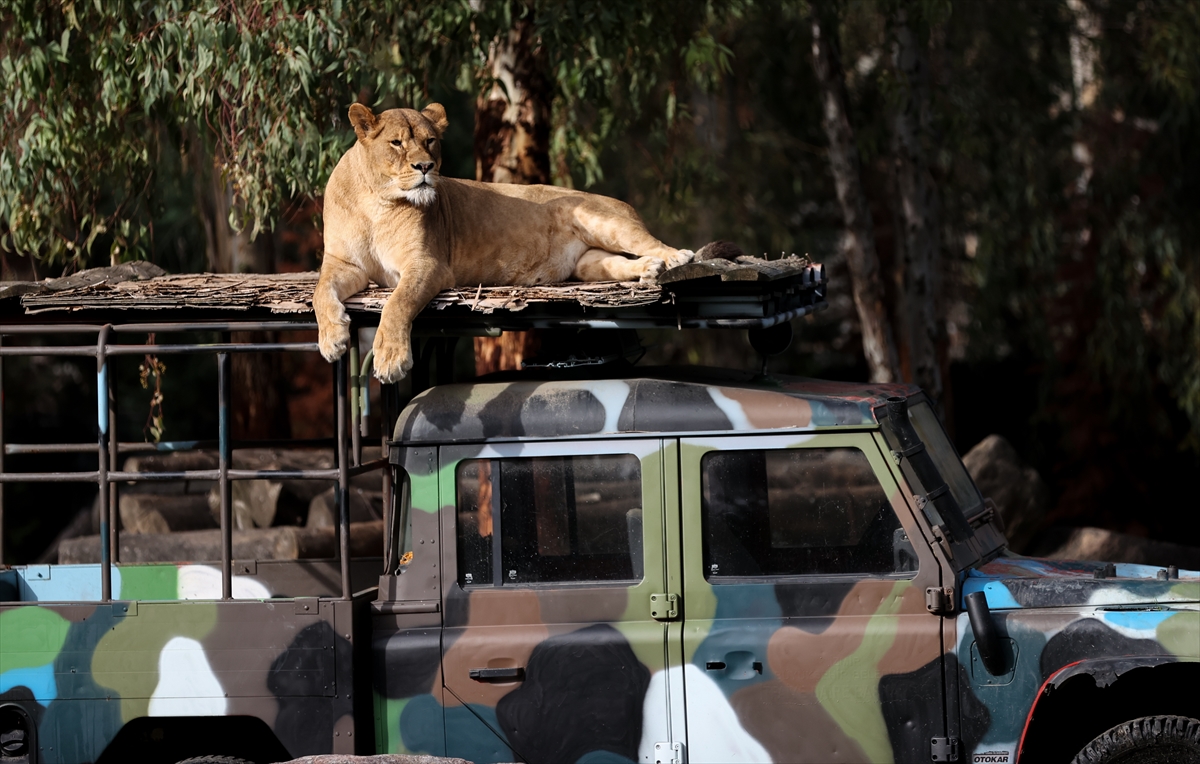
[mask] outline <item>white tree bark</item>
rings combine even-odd
[[[539,42],[529,21],[518,21],[510,31],[497,37],[490,45],[488,64],[494,84],[477,98],[474,142],[477,180],[488,182],[526,184],[547,184],[551,183],[549,150],[552,91],[538,52]],[[508,332],[499,338],[479,337],[473,339],[477,374],[521,368],[521,363],[536,352],[538,344],[536,332]]]
[[[884,300],[879,261],[875,246],[873,222],[861,181],[860,162],[848,113],[844,74],[840,59],[836,25],[822,18],[814,8],[811,18],[814,68],[820,89],[824,128],[829,145],[829,161],[845,223],[841,246],[851,274],[853,298],[861,326],[864,353],[872,382],[896,382],[901,378],[895,341]]]

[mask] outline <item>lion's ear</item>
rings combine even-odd
[[[369,108],[359,103],[355,103],[350,106],[348,114],[351,123],[355,130],[357,136],[360,141],[365,139],[376,127],[377,118]]]
[[[440,103],[431,103],[424,108],[421,113],[432,122],[439,135],[445,132],[448,126],[448,121],[445,109]]]

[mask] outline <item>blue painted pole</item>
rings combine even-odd
[[[107,323],[99,332],[96,346],[97,368],[98,479],[99,518],[101,551],[100,557],[101,580],[101,600],[107,602],[112,600],[112,555],[110,530],[108,440],[110,436],[110,413],[108,396],[109,382],[109,372],[106,355],[108,341],[113,327]]]
[[[228,600],[232,599],[232,511],[231,488],[229,474],[231,454],[230,401],[231,369],[229,353],[218,353],[218,391],[219,423],[218,443],[219,465],[220,522],[222,552],[222,599]]]

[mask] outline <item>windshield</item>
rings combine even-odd
[[[909,417],[921,441],[925,446],[934,463],[966,518],[971,519],[983,509],[981,496],[941,426],[935,414],[928,403],[922,401],[909,406]]]

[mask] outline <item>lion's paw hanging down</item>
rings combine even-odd
[[[440,290],[457,285],[524,286],[565,281],[651,281],[665,270],[690,261],[694,253],[667,246],[652,236],[631,206],[614,199],[553,186],[490,184],[441,177],[442,136],[449,124],[443,106],[432,103],[423,110],[392,109],[377,115],[358,103],[348,111],[358,139],[334,169],[326,189],[324,205],[324,256],[313,300],[322,355],[332,363],[346,351],[350,338],[344,300],[374,282],[394,289],[384,307],[374,345],[374,374],[385,383],[401,380],[412,367],[410,339],[412,320]]]

